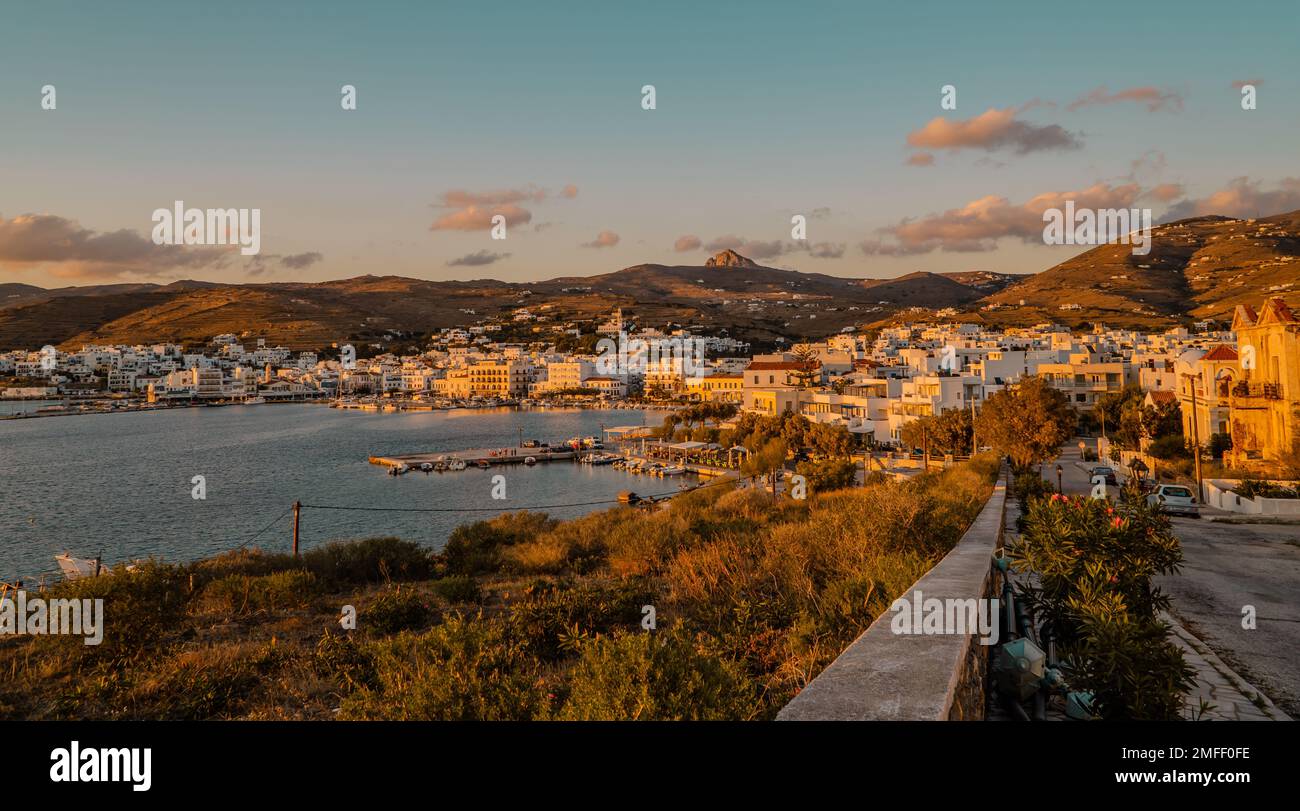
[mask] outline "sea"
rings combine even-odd
[[[640,478],[612,468],[563,462],[388,476],[384,467],[368,463],[368,456],[513,447],[523,437],[557,444],[573,437],[601,436],[602,428],[660,423],[663,414],[636,410],[483,409],[382,413],[333,409],[324,405],[303,403],[181,408],[164,410],[0,420],[0,580],[35,583],[58,572],[52,556],[66,551],[77,557],[100,557],[108,564],[152,557],[171,562],[186,562],[243,546],[283,552],[292,549],[292,502],[301,501],[300,548],[304,550],[335,540],[393,535],[439,549],[456,526],[508,511],[538,509],[558,518],[571,518],[612,506],[621,490],[653,495],[677,489],[673,480]],[[504,475],[505,500],[492,498],[495,475]]]

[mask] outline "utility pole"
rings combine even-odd
[[[930,459],[928,436],[928,428],[923,424],[923,472],[928,472]]]
[[[976,430],[976,413],[975,398],[970,399],[972,438],[972,444],[971,457],[973,458],[978,452],[978,446]]]
[[[1197,404],[1195,376],[1184,372],[1183,377],[1188,381],[1192,403],[1192,413],[1191,418],[1193,433],[1193,453],[1195,474],[1197,485],[1197,503],[1204,503],[1201,466],[1199,435],[1199,423],[1197,411]]]
[[[294,557],[297,558],[299,554],[299,538],[300,516],[301,504],[298,500],[293,503],[293,529],[292,552]]]

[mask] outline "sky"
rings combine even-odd
[[[888,278],[916,271],[1039,272],[1081,250],[1042,244],[1042,209],[1052,206],[1152,208],[1156,220],[1195,215],[1263,216],[1300,209],[1300,52],[1294,43],[1300,4],[1284,1],[1047,4],[1035,3],[720,2],[266,3],[133,2],[123,5],[50,1],[6,7],[0,33],[0,281],[55,286],[193,278],[226,282],[318,281],[366,274],[517,281],[603,273],[642,263],[695,264],[728,246],[766,265],[852,277]],[[245,257],[231,247],[155,245],[153,212],[181,200],[187,207],[260,209],[260,254]],[[1242,110],[1241,82],[1255,86],[1256,109]],[[342,86],[356,87],[356,110],[341,108]],[[492,239],[493,214],[506,218],[506,239]],[[806,217],[806,240],[792,238],[793,216]],[[944,85],[955,87],[955,109],[942,108]],[[655,109],[643,109],[644,86],[654,86]],[[42,109],[47,85],[54,87],[55,109]]]

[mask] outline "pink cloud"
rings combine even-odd
[[[1183,109],[1183,99],[1178,93],[1150,86],[1129,88],[1112,94],[1108,92],[1105,86],[1100,86],[1077,99],[1066,107],[1069,112],[1086,106],[1107,105],[1124,102],[1133,102],[1145,105],[1151,113],[1167,108],[1177,112]]]
[[[697,250],[702,246],[702,241],[698,236],[692,235],[685,235],[678,238],[674,243],[673,250],[677,252],[685,252]]]
[[[907,134],[907,144],[913,148],[930,150],[945,149],[954,151],[964,149],[995,150],[1009,148],[1020,154],[1053,149],[1070,149],[1080,146],[1075,136],[1057,125],[1036,125],[1016,118],[1017,112],[1014,108],[996,109],[992,108],[971,119],[959,120],[936,117],[919,129]]]
[[[451,230],[470,231],[491,229],[493,216],[502,215],[508,227],[530,222],[532,218],[531,212],[517,205],[507,204],[489,206],[471,205],[459,210],[451,212],[437,219],[430,227],[430,231]]]
[[[620,241],[620,236],[614,232],[606,230],[602,230],[593,241],[582,244],[582,247],[595,248],[604,248],[616,246]]]

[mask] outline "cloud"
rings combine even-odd
[[[449,211],[437,218],[428,230],[434,231],[447,230],[471,231],[491,229],[493,216],[502,215],[509,227],[532,221],[532,212],[520,204],[541,204],[551,196],[546,190],[530,184],[519,188],[480,192],[457,189],[444,192],[439,201],[434,203],[432,207]],[[557,196],[567,199],[575,199],[578,193],[578,187],[568,183]]]
[[[906,165],[917,166],[932,166],[935,161],[935,156],[929,152],[918,152],[909,156],[906,161]]]
[[[508,257],[512,254],[506,253],[497,253],[483,249],[449,261],[445,265],[454,267],[459,266],[475,267],[480,266],[489,265]]]
[[[244,268],[244,273],[251,277],[259,277],[271,273],[273,269],[271,265],[276,262],[280,267],[297,270],[304,269],[324,259],[323,255],[317,251],[290,255],[268,254],[263,253],[247,257]]]
[[[509,227],[530,222],[533,214],[528,210],[513,204],[488,206],[470,205],[465,208],[444,215],[436,220],[430,227],[430,231],[449,230],[471,231],[478,230],[490,230],[493,218],[498,215],[502,216]]]
[[[1185,200],[1170,207],[1160,221],[1166,221],[1208,215],[1220,215],[1242,218],[1269,216],[1300,209],[1300,177],[1286,177],[1277,182],[1278,188],[1270,191],[1262,189],[1260,181],[1252,181],[1243,176],[1232,179],[1225,187],[1204,197]]]
[[[702,246],[702,241],[698,236],[692,235],[683,235],[674,242],[673,250],[676,252],[685,252],[697,250]]]
[[[815,258],[841,258],[846,248],[845,244],[828,242],[810,243],[805,241],[759,240],[752,240],[733,235],[727,235],[716,238],[704,246],[708,252],[715,253],[729,249],[754,260],[767,260],[795,253],[806,253]]]
[[[1152,188],[1144,195],[1160,202],[1168,203],[1184,195],[1184,188],[1182,184],[1174,183],[1163,183]]]
[[[323,260],[323,255],[318,252],[305,252],[303,253],[284,256],[279,260],[284,267],[294,269],[303,269]]]
[[[1088,188],[1076,191],[1043,193],[1018,206],[1005,198],[992,195],[973,200],[962,207],[916,219],[905,219],[895,225],[879,230],[890,240],[880,239],[865,240],[858,245],[866,255],[916,255],[938,250],[946,252],[978,252],[995,250],[998,239],[1009,237],[1020,239],[1029,244],[1042,244],[1043,224],[1042,213],[1049,208],[1061,208],[1071,199],[1077,209],[1131,208],[1141,194],[1141,187],[1136,183],[1114,186],[1098,183]]]
[[[1264,79],[1247,79],[1243,80],[1234,80],[1230,85],[1235,89],[1240,90],[1246,85],[1251,85],[1257,87],[1264,83]]]
[[[809,244],[806,249],[810,255],[815,258],[833,258],[837,259],[842,257],[846,248],[845,244],[841,243],[820,242]]]
[[[1010,149],[1019,154],[1058,149],[1072,149],[1080,146],[1079,138],[1057,125],[1036,125],[1016,118],[1017,112],[1014,108],[990,109],[975,117],[965,120],[952,120],[937,116],[921,128],[907,134],[907,144],[913,148],[929,150],[944,149],[954,151],[965,149],[995,150]]]
[[[1145,105],[1149,112],[1155,112],[1166,108],[1179,113],[1183,108],[1183,99],[1178,93],[1151,86],[1136,87],[1123,90],[1111,94],[1104,85],[1092,90],[1077,99],[1066,107],[1067,111],[1074,111],[1086,106],[1107,105],[1124,102],[1132,102]]]
[[[611,231],[602,230],[592,242],[582,243],[581,247],[594,248],[601,248],[612,247],[618,244],[620,240],[619,235]]]
[[[84,228],[74,220],[55,215],[28,213],[6,220],[0,216],[0,265],[24,269],[38,267],[58,277],[108,279],[128,275],[153,277],[179,271],[223,267],[238,255],[239,245],[221,246],[155,245],[152,240],[135,231],[124,229],[108,232],[98,232]]]
[[[733,235],[725,235],[710,241],[705,247],[708,252],[715,253],[728,249],[733,250],[751,259],[767,259],[779,256],[788,250],[787,244],[779,240],[768,241],[750,240]]]

